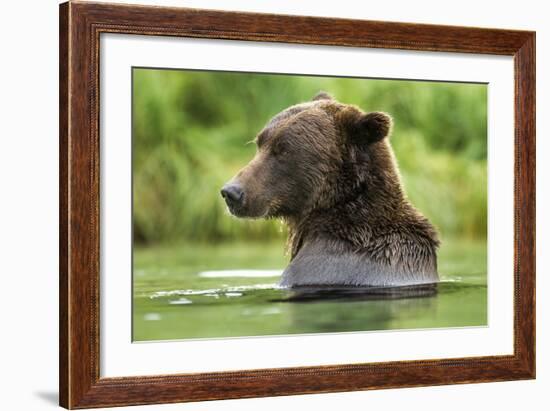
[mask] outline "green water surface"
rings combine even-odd
[[[287,262],[281,243],[226,243],[217,245],[187,244],[135,248],[133,278],[133,341],[140,341],[201,338],[216,338],[357,331],[450,327],[483,326],[487,323],[486,243],[467,240],[445,240],[439,254],[439,268],[441,283],[434,289],[373,290],[359,289],[326,290],[310,289],[292,291],[278,288],[278,272],[283,270]]]

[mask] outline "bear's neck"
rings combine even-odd
[[[340,175],[327,185],[318,202],[302,214],[285,218],[289,234],[287,244],[287,249],[293,259],[307,239],[320,239],[320,238],[347,244],[353,249],[365,247],[377,234],[380,228],[397,224],[414,209],[405,196],[398,170],[389,144],[385,141],[380,143],[376,149],[358,156],[351,156],[352,160],[344,163]]]

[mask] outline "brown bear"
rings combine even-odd
[[[257,154],[221,191],[230,212],[237,217],[256,218],[281,218],[289,227],[288,249],[292,260],[282,274],[281,286],[396,286],[433,283],[438,281],[436,253],[439,243],[437,233],[432,224],[407,200],[389,139],[392,123],[390,116],[380,112],[365,113],[356,106],[340,103],[322,91],[312,101],[292,106],[272,118],[256,138]]]

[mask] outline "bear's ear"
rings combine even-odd
[[[363,113],[354,119],[355,120],[352,126],[352,137],[358,141],[366,142],[370,144],[377,142],[389,135],[392,125],[392,119],[388,114],[380,112],[372,112],[365,114]]]
[[[333,100],[333,98],[331,95],[324,91],[319,91],[312,99],[312,101],[327,100]]]

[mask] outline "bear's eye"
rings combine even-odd
[[[280,141],[273,145],[272,152],[275,156],[283,156],[287,154],[289,150],[288,143],[287,145],[284,141]]]

